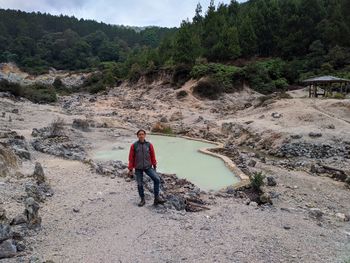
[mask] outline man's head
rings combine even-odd
[[[142,129],[141,129],[136,132],[138,133],[136,133],[138,138],[140,142],[144,142],[145,140],[146,135],[146,131]]]

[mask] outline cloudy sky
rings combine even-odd
[[[7,9],[17,9],[25,11],[36,11],[49,13],[55,15],[63,14],[68,15],[72,15],[79,18],[91,19],[111,24],[119,24],[135,26],[144,26],[153,25],[170,27],[175,26],[179,26],[182,20],[187,18],[191,19],[194,15],[194,11],[198,2],[201,3],[204,12],[207,10],[210,0],[185,0],[181,1],[177,0],[92,0],[64,0],[60,1],[56,0],[0,0],[0,8]],[[215,4],[220,2],[228,4],[231,0],[216,0]],[[243,3],[243,0],[238,1]]]

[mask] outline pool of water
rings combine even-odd
[[[147,135],[146,140],[150,141],[154,146],[156,154],[156,158],[158,163],[157,170],[163,173],[174,173],[180,178],[185,178],[192,182],[203,190],[218,190],[224,187],[237,183],[239,180],[226,166],[222,159],[218,158],[199,152],[198,149],[214,147],[217,145],[208,143],[192,140],[177,137],[173,137],[153,135]],[[114,146],[111,145],[111,149],[95,152],[95,159],[102,160],[120,160],[124,162],[128,162],[128,156],[130,145],[133,141],[119,142],[121,143],[116,142]]]

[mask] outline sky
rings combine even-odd
[[[49,13],[53,15],[58,15],[62,14],[72,16],[79,18],[90,19],[111,24],[135,26],[148,26],[153,25],[167,27],[178,27],[182,21],[188,18],[191,20],[193,16],[198,2],[202,5],[203,12],[204,14],[211,0],[185,0],[181,1],[177,0],[91,0],[64,0],[60,1],[56,0],[0,0],[0,8],[7,9],[15,9],[30,12],[34,11],[44,13]],[[229,4],[231,0],[215,0],[215,6],[219,3]],[[240,0],[239,2],[244,2],[244,0]]]

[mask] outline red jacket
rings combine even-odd
[[[136,160],[135,148],[134,145],[136,143],[133,143],[130,148],[129,155],[129,160],[128,169],[131,170],[137,167]],[[151,164],[151,165],[156,166],[157,164],[156,158],[155,156],[155,152],[154,148],[152,144],[148,142],[146,143],[149,143],[149,156],[145,156],[145,158],[149,159]]]

